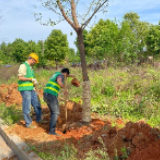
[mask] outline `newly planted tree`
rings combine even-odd
[[[83,91],[82,120],[84,122],[90,122],[91,120],[91,94],[90,90],[91,88],[89,79],[87,71],[87,68],[85,56],[85,51],[83,39],[83,31],[86,27],[91,21],[94,16],[99,12],[105,13],[108,0],[86,0],[88,1],[80,0],[44,0],[46,1],[42,1],[42,5],[46,8],[50,10],[55,14],[56,14],[61,17],[58,21],[64,20],[67,21],[74,30],[76,33],[78,38],[81,63],[83,78]],[[47,24],[48,25],[55,25],[56,23],[57,22],[50,19]],[[40,12],[40,17],[37,17],[37,20],[41,20],[41,14]]]

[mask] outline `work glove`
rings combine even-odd
[[[38,84],[38,81],[34,78],[33,77],[32,82],[35,86],[36,85]]]

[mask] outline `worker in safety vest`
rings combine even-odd
[[[30,124],[32,124],[32,120],[30,116],[31,109],[31,105],[33,106],[36,116],[36,121],[39,122],[43,123],[44,122],[41,118],[42,111],[41,110],[41,106],[36,93],[34,89],[34,86],[38,84],[37,80],[34,77],[34,72],[32,66],[39,62],[39,58],[37,54],[35,53],[31,53],[28,58],[28,60],[21,64],[18,71],[18,80],[19,78],[18,85],[18,89],[20,92],[23,100],[22,103],[23,114],[25,122],[26,127],[29,128],[35,128],[37,127]]]
[[[64,88],[64,95],[66,96],[68,93],[67,89],[65,89],[65,77],[75,77],[74,75],[70,75],[70,72],[68,68],[64,68],[60,71],[62,72],[57,72],[50,78],[45,87],[44,90],[43,96],[44,100],[47,104],[49,108],[51,113],[50,120],[49,130],[49,134],[59,136],[55,131],[57,120],[59,113],[59,105],[57,97],[60,90],[60,88]]]

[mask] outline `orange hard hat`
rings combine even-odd
[[[39,56],[35,53],[31,53],[30,52],[29,57],[33,58],[36,62],[37,63],[39,63]]]

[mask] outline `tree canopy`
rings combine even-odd
[[[52,60],[55,61],[56,64],[61,61],[65,59],[66,55],[70,54],[69,53],[69,48],[68,44],[67,35],[63,34],[61,30],[53,30],[45,42],[45,49],[44,53],[46,57],[48,60]]]

